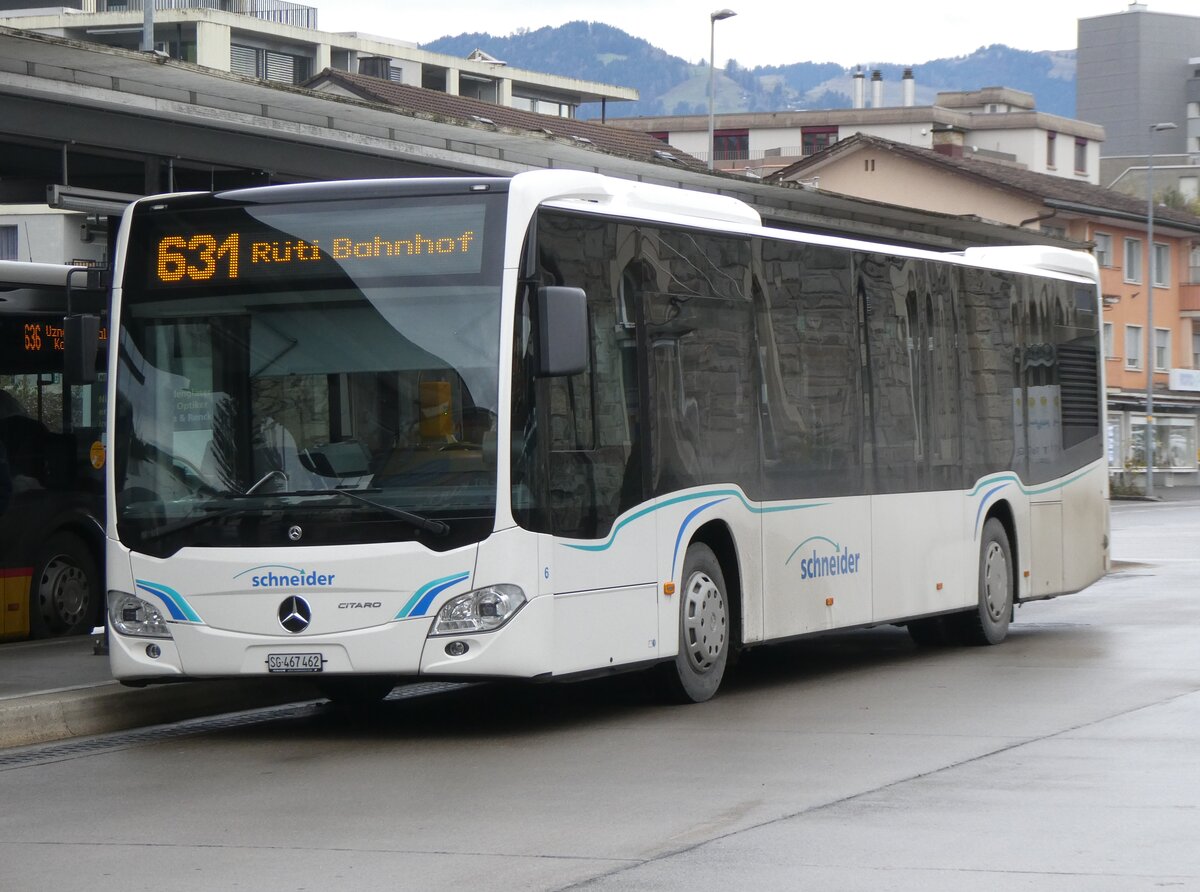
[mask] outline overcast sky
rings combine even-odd
[[[716,54],[718,66],[731,57],[746,67],[807,61],[840,63],[845,66],[873,63],[917,64],[934,59],[968,54],[981,46],[998,43],[1029,51],[1075,49],[1078,18],[1124,12],[1130,4],[1116,0],[1006,0],[992,3],[975,0],[859,0],[850,3],[784,2],[777,0],[727,0],[738,16],[716,23]],[[580,20],[608,23],[690,62],[709,58],[710,12],[723,8],[720,2],[702,4],[673,0],[528,0],[513,4],[495,0],[457,0],[448,4],[399,0],[305,0],[317,8],[322,31],[359,31],[423,44],[446,35],[475,32],[508,35],[521,28],[535,29]],[[1148,0],[1149,11],[1200,16],[1199,0]]]

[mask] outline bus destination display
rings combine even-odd
[[[151,241],[151,278],[156,287],[199,285],[347,275],[357,278],[426,276],[475,274],[482,269],[484,213],[483,205],[390,208],[383,212],[370,212],[351,219],[324,211],[300,213],[295,209],[260,211],[231,218],[230,214],[175,217],[177,226],[164,225]]]
[[[64,353],[64,328],[61,319],[41,317],[9,317],[0,329],[4,331],[3,343],[9,344],[14,353],[38,356],[47,356]],[[102,350],[106,346],[108,331],[103,325],[98,332]]]

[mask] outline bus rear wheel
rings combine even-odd
[[[1014,583],[1012,551],[1007,533],[1002,523],[994,517],[985,522],[982,535],[978,578],[978,603],[975,609],[957,617],[959,637],[964,644],[981,645],[992,645],[1001,643],[1007,635],[1014,605]]]
[[[679,608],[679,648],[675,659],[662,667],[665,694],[672,702],[685,703],[705,702],[715,694],[722,681],[731,648],[730,615],[727,590],[720,565],[715,555],[707,545],[695,543],[688,547],[685,557]]]
[[[97,617],[97,607],[101,599],[101,583],[96,563],[86,544],[76,536],[68,533],[59,533],[50,537],[39,551],[35,563],[30,592],[30,633],[32,637],[43,638],[84,633],[91,629]]]

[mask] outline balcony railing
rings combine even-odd
[[[311,29],[317,29],[317,9],[283,0],[153,0],[154,10],[185,9],[207,9],[223,11],[253,17],[261,20]],[[143,0],[84,0],[82,11],[98,13],[111,12],[143,12]]]

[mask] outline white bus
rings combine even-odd
[[[675,699],[700,702],[714,695],[734,651],[835,629],[903,623],[918,641],[1000,642],[1018,603],[1082,589],[1107,571],[1108,529],[1097,268],[1089,255],[1048,248],[975,249],[949,254],[766,228],[752,209],[733,199],[566,171],[537,171],[511,177],[321,183],[141,199],[124,216],[114,275],[107,566],[112,672],[127,683],[303,672],[337,698],[379,698],[404,678],[560,680],[635,668],[652,669]]]

